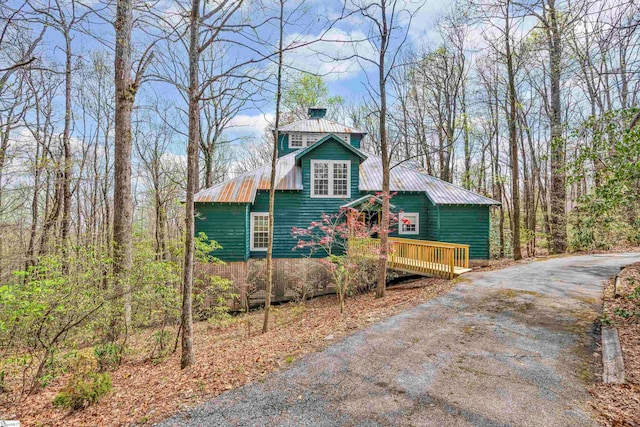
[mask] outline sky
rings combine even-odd
[[[285,45],[302,44],[322,37],[323,41],[284,52],[284,60],[290,71],[303,71],[320,75],[328,86],[330,96],[339,95],[347,101],[358,102],[366,97],[367,74],[375,77],[375,71],[368,62],[352,58],[355,52],[362,57],[371,57],[376,53],[367,39],[367,21],[358,12],[345,19],[336,20],[342,10],[343,2],[339,0],[288,0],[288,11],[295,10],[285,29]],[[113,28],[109,20],[110,13],[99,0],[91,0],[88,4],[99,13],[87,16],[73,36],[74,67],[85,66],[94,52],[106,50],[112,52],[114,40]],[[246,142],[260,137],[274,116],[275,106],[274,86],[272,77],[263,90],[254,95],[253,101],[234,118],[228,138]],[[433,31],[438,17],[451,3],[444,0],[429,0],[425,1],[406,0],[402,6],[414,14],[410,27],[406,15],[401,15],[396,34],[402,36],[408,31],[407,43],[420,46],[437,37]],[[138,105],[156,99],[166,102],[175,102],[180,108],[184,108],[184,98],[174,86],[162,81],[157,75],[167,71],[166,67],[151,65],[147,82],[141,86],[137,101]],[[256,52],[265,55],[273,52],[277,33],[275,23],[258,28],[257,37],[269,43],[249,43],[254,51],[240,48],[236,43],[226,49],[221,60],[226,63],[241,62]],[[51,27],[46,33],[39,54],[48,62],[64,63],[64,41],[60,33]],[[144,18],[134,29],[134,57],[138,57],[157,34],[158,19]],[[169,24],[163,24],[163,28],[179,22],[178,15],[189,7],[188,1],[160,0],[156,7]],[[268,4],[270,0],[245,0],[245,4],[235,17],[240,21],[260,22],[266,13],[259,11],[259,3]],[[174,54],[179,56],[186,54],[186,46],[178,41],[169,46],[162,41],[155,46],[155,63],[160,64]],[[258,73],[273,70],[274,64],[266,61],[256,65]],[[184,141],[170,148],[174,154],[183,155],[185,146]],[[186,80],[186,69],[171,69],[179,79]],[[74,129],[76,138],[83,132],[80,120],[76,120]],[[35,35],[41,27],[33,23],[32,31]],[[36,14],[33,18],[43,20],[45,16]],[[81,74],[73,73],[77,84]],[[22,4],[17,0],[9,0],[13,4]],[[44,4],[48,0],[32,0]],[[235,35],[224,35],[232,40]]]

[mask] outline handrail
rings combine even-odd
[[[460,244],[447,242],[431,241],[414,239],[394,237],[389,237],[388,240],[391,241],[405,241],[411,243],[418,244],[422,244],[438,246],[453,247],[465,247],[469,249],[470,245],[464,244]]]
[[[387,261],[389,268],[405,270],[451,278],[455,277],[455,268],[468,268],[469,262],[469,245],[444,242],[427,241],[412,239],[389,237],[388,242],[389,248]],[[364,248],[366,254],[379,249],[380,245],[380,239],[367,238],[365,239],[352,239],[349,243],[349,251],[361,252]]]

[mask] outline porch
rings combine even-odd
[[[388,237],[388,259],[387,264],[389,269],[414,274],[452,279],[471,270],[469,266],[469,245],[411,239]],[[349,250],[359,252],[364,255],[378,255],[380,248],[380,239],[367,238],[365,239],[352,239],[349,243]]]

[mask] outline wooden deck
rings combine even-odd
[[[440,277],[452,279],[471,270],[469,266],[469,245],[399,238],[389,238],[388,268],[394,270],[434,277]],[[365,253],[372,253],[379,251],[380,243],[379,239],[360,239],[350,243],[350,250],[361,251]]]

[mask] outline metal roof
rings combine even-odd
[[[297,121],[281,127],[279,128],[279,132],[301,132],[324,133],[343,133],[366,134],[366,132],[337,123],[333,121],[322,118],[315,118],[311,119],[306,119]]]
[[[423,168],[416,164],[409,167],[400,164],[392,167],[390,174],[390,191],[425,192],[430,199],[436,204],[451,205],[499,205],[500,203],[496,201],[429,175]],[[382,162],[380,157],[368,154],[368,158],[360,164],[360,180],[359,187],[360,191],[380,191],[382,187]]]
[[[257,190],[268,190],[270,186],[271,165],[267,164],[257,169],[247,172],[229,180],[206,189],[202,190],[195,195],[194,202],[219,202],[242,203],[253,203]],[[276,167],[276,189],[281,190],[302,190],[302,177],[301,168],[295,165],[295,151],[278,159]]]
[[[499,202],[462,188],[453,184],[428,175],[424,169],[415,163],[410,167],[403,165],[397,165],[390,170],[390,191],[424,192],[433,203],[441,205],[499,205]],[[195,196],[195,202],[210,202],[253,203],[257,190],[269,190],[270,165],[265,165],[259,168],[199,192]],[[296,165],[295,157],[298,152],[296,151],[279,158],[277,163],[276,180],[276,190],[303,190],[301,167]],[[381,158],[367,153],[367,159],[360,164],[360,191],[381,191],[382,185],[382,163]]]

